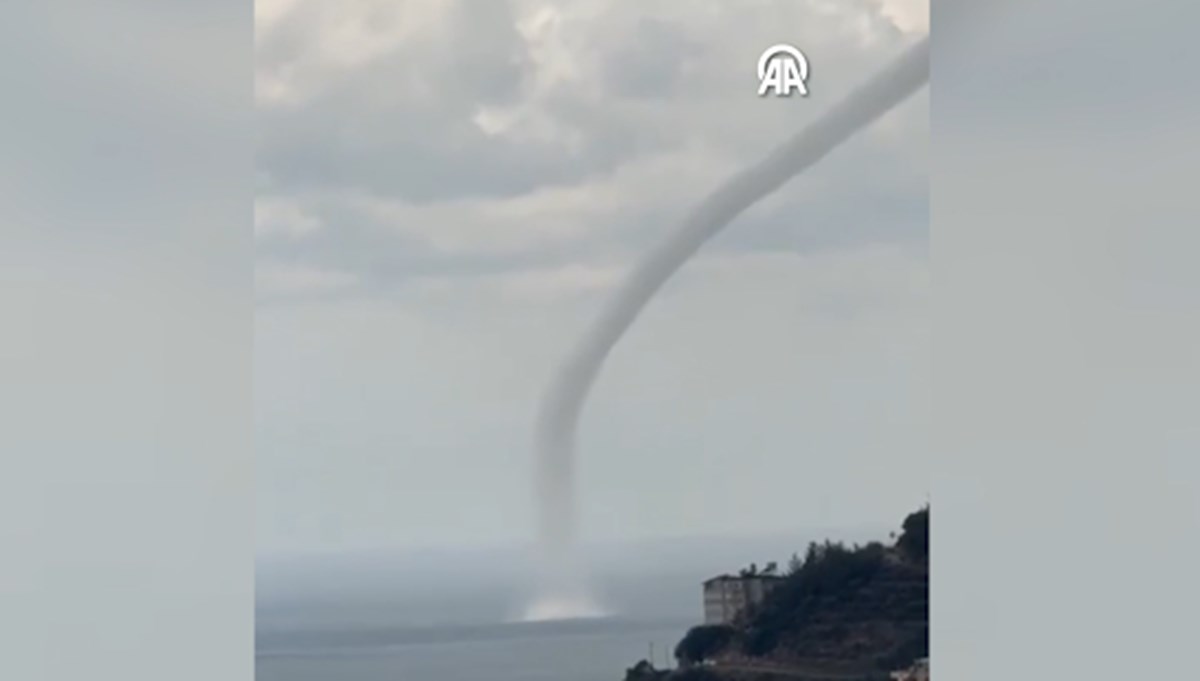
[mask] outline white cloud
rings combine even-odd
[[[279,236],[292,237],[302,237],[318,231],[322,226],[321,221],[289,199],[279,197],[261,196],[255,199],[255,214],[254,225],[256,238],[266,238]]]
[[[455,49],[468,47],[469,36],[459,31],[476,14],[485,16],[489,13],[479,11],[485,5],[454,0],[275,0],[256,10],[256,86],[257,102],[260,107],[300,107],[359,70],[368,68],[382,58],[402,53],[411,66],[403,71],[405,79],[380,85],[415,98],[429,94],[436,86],[437,62],[453,61]],[[277,58],[273,49],[277,41],[283,43],[284,58]]]
[[[769,150],[915,39],[920,3],[769,0],[762,2],[461,2],[380,4],[374,0],[295,0],[291,7],[263,7],[258,60],[260,98],[273,87],[283,94],[262,104],[264,193],[258,211],[260,307],[256,340],[265,548],[519,538],[528,529],[528,428],[539,393],[557,361],[584,330],[633,261],[730,173]],[[679,533],[702,521],[738,528],[770,516],[785,524],[798,513],[857,503],[861,519],[877,519],[919,477],[922,370],[928,276],[923,252],[928,122],[921,96],[748,214],[683,269],[617,347],[584,420],[586,523],[593,533]],[[799,103],[757,99],[753,65],[763,47],[782,40],[802,45],[814,63],[813,96]],[[737,502],[743,512],[714,518],[692,491],[716,489],[731,449],[773,470],[770,481],[747,468],[742,483],[764,492]],[[896,484],[856,503],[840,464],[820,464],[827,485],[806,482],[809,463],[790,456],[799,441],[880,473]],[[673,480],[681,491],[669,493],[628,473],[643,468],[649,481]],[[654,522],[636,521],[646,509],[629,495],[655,501]],[[454,489],[453,500],[433,497],[434,490]],[[387,503],[366,502],[386,489]]]
[[[928,34],[930,25],[930,9],[929,0],[882,0],[881,4],[884,15],[893,21],[901,30],[919,34]]]
[[[499,306],[543,306],[576,301],[582,297],[592,298],[613,289],[627,270],[625,266],[576,263],[561,266],[512,271],[494,275],[486,275],[468,278],[454,277],[437,277],[421,278],[414,283],[418,293],[460,297],[468,295],[478,303],[488,300]]]
[[[467,198],[430,203],[399,200],[365,194],[349,194],[331,199],[367,217],[373,224],[443,255],[535,253],[568,244],[592,244],[627,233],[630,225],[643,225],[645,215],[663,213],[675,222],[703,188],[714,187],[732,169],[732,163],[699,149],[686,149],[636,158],[612,171],[584,182],[540,187],[515,196],[495,198]],[[655,233],[665,231],[669,224],[650,224]]]

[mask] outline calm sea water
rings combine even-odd
[[[649,644],[654,642],[656,658],[662,663],[664,656],[691,623],[684,621],[640,621],[624,619],[603,619],[586,621],[391,629],[343,630],[260,636],[256,679],[266,681],[619,681],[628,667],[649,654]]]
[[[385,554],[351,555],[260,562],[257,580],[257,681],[619,681],[628,667],[647,657],[652,642],[659,666],[688,629],[703,619],[701,582],[711,576],[756,561],[781,560],[804,547],[811,536],[857,537],[840,531],[832,534],[661,541],[642,545],[608,547],[590,568],[597,602],[619,617],[561,622],[509,623],[527,607],[534,594],[526,578],[533,572],[524,554],[446,552],[399,557]]]

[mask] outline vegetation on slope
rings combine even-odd
[[[928,656],[928,606],[929,510],[927,506],[905,518],[901,534],[890,547],[879,543],[850,547],[831,542],[810,545],[803,558],[794,556],[784,580],[766,597],[760,607],[733,627],[704,626],[691,629],[676,648],[676,656],[683,667],[714,658],[756,658],[859,669],[884,669],[905,666],[915,658]]]
[[[737,639],[738,631],[732,627],[725,625],[703,625],[691,628],[684,637],[677,645],[674,652],[676,659],[682,663],[696,663],[712,657],[716,653],[726,648]]]

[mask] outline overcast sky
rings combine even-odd
[[[259,114],[255,358],[259,545],[261,553],[522,543],[533,534],[531,427],[539,390],[632,261],[724,177],[763,154],[928,30],[927,0],[713,2],[480,2],[425,0],[260,0],[256,5],[256,95]],[[618,347],[597,386],[581,425],[581,513],[585,537],[598,540],[739,533],[900,521],[928,492],[928,92],[924,92],[739,220],[674,278]],[[813,67],[808,99],[759,99],[754,69],[760,51],[782,41],[804,49]]]

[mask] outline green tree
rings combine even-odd
[[[732,642],[735,632],[733,628],[725,625],[704,625],[691,628],[684,637],[677,645],[674,652],[676,658],[682,666],[698,663],[710,658]]]
[[[797,573],[802,569],[804,562],[798,554],[794,553],[789,560],[788,565],[787,574],[790,575]]]
[[[896,543],[898,550],[909,559],[923,562],[928,560],[929,554],[929,505],[907,516],[902,525],[903,531]]]
[[[804,561],[790,574],[780,586],[771,592],[749,622],[744,636],[741,640],[744,652],[753,655],[764,655],[774,649],[780,638],[785,632],[804,623],[820,600],[844,601],[851,597],[860,585],[868,581],[883,567],[887,549],[877,541],[862,547],[847,548],[844,544],[827,541],[823,544],[809,544]]]
[[[664,678],[668,674],[664,671],[656,670],[652,664],[646,660],[641,660],[633,667],[626,670],[625,681],[653,681]]]

